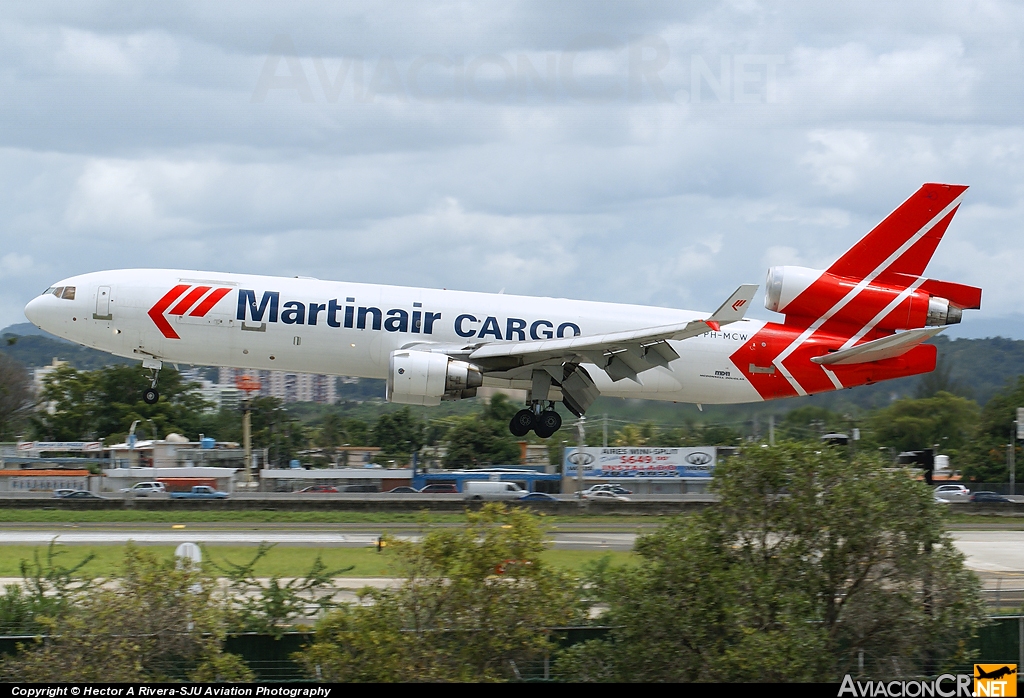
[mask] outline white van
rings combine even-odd
[[[513,482],[507,482],[483,480],[470,480],[463,483],[463,493],[465,499],[478,501],[483,500],[515,500],[528,493]]]

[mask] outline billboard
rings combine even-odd
[[[567,477],[577,477],[577,467],[582,465],[584,477],[622,478],[658,478],[711,477],[716,463],[716,447],[568,447],[564,451],[563,472]]]
[[[18,451],[33,451],[38,452],[51,451],[70,452],[74,451],[87,452],[102,452],[103,448],[103,443],[98,441],[88,442],[74,442],[68,441],[54,442],[32,441],[22,441],[17,443],[17,447]]]

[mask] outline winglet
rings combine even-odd
[[[722,325],[738,321],[743,319],[752,299],[758,288],[758,284],[746,284],[740,286],[713,314],[706,322],[710,328],[713,324]]]

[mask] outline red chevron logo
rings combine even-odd
[[[169,339],[181,339],[165,316],[165,313],[174,316],[182,316],[187,313],[190,317],[203,317],[226,295],[230,292],[231,288],[215,288],[208,286],[199,286],[193,287],[188,284],[179,284],[171,289],[152,306],[148,312],[150,318],[165,337]]]

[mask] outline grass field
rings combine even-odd
[[[308,572],[318,555],[336,577],[387,577],[399,574],[393,555],[386,552],[377,552],[376,547],[356,548],[324,548],[284,547],[278,546],[271,549],[255,566],[255,575],[262,577],[289,577],[302,576]],[[91,555],[95,557],[76,574],[83,577],[108,577],[118,574],[123,561],[125,545],[69,546],[58,545],[57,564],[66,568],[72,567]],[[545,562],[577,574],[587,565],[608,555],[613,564],[634,564],[637,558],[633,553],[615,551],[549,550],[544,553]],[[246,564],[257,554],[254,546],[204,546],[204,566],[208,572],[218,576],[222,575],[210,561],[224,569],[228,563]],[[0,546],[0,577],[21,577],[21,561],[33,562],[37,555],[45,565],[46,546]],[[145,551],[167,559],[172,558],[176,546],[144,546]]]

